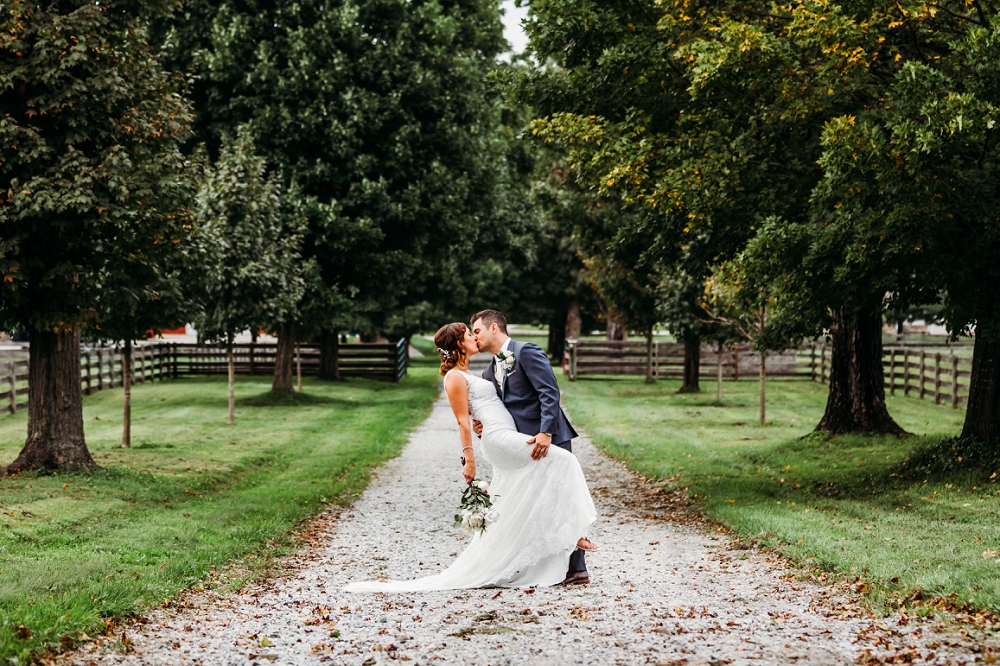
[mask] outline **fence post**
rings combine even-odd
[[[895,359],[896,349],[890,349],[890,395],[893,396],[895,395],[896,382],[895,381]]]
[[[903,353],[904,357],[903,364],[904,373],[903,371],[904,396],[909,396],[910,388],[910,368],[909,349],[904,347]]]
[[[171,343],[171,348],[173,377],[175,380],[178,376],[178,348],[176,343]]]
[[[654,343],[653,348],[653,374],[654,378],[659,379],[659,353],[660,343]]]
[[[297,378],[297,384],[298,392],[302,393],[302,376],[301,353],[300,344],[297,340],[295,343],[296,364]],[[252,346],[251,348],[251,354],[252,352]]]
[[[940,353],[935,353],[934,383],[934,392],[935,404],[940,404],[940,391],[941,381],[940,377],[941,355]]]
[[[919,363],[919,380],[918,384],[919,392],[919,398],[923,400],[925,393],[925,383],[926,361],[926,351],[922,349],[920,352]]]
[[[103,351],[100,347],[97,350],[97,389],[98,391],[103,389]]]
[[[952,382],[952,409],[958,409],[958,356],[953,353],[951,356],[952,374],[951,372]]]
[[[86,374],[84,378],[86,383],[85,394],[90,395],[92,391],[91,386],[91,352],[87,351],[84,355],[86,366]]]
[[[12,414],[16,412],[16,374],[17,370],[16,359],[12,356],[8,362],[9,373],[9,412]]]
[[[815,365],[816,361],[816,344],[814,341],[810,346],[810,377],[811,381],[816,381]]]

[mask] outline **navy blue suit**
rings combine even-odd
[[[502,393],[495,375],[495,366],[492,361],[483,373],[483,378],[492,382],[503,402],[512,416],[518,431],[532,436],[544,432],[551,433],[553,444],[572,453],[572,439],[578,435],[560,406],[560,393],[554,372],[544,351],[537,344],[512,340],[510,346],[514,356],[514,364],[507,373]],[[584,552],[577,549],[570,558],[569,573],[586,571]]]

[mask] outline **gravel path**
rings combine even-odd
[[[248,586],[236,594],[191,593],[182,606],[160,610],[130,630],[132,643],[127,656],[107,637],[65,656],[76,664],[347,664],[371,666],[393,660],[453,664],[730,664],[793,663],[824,664],[917,659],[917,663],[972,663],[971,643],[933,632],[931,622],[898,624],[897,618],[879,621],[864,617],[856,604],[833,589],[800,582],[774,556],[734,548],[727,539],[672,512],[670,498],[597,451],[584,436],[574,443],[602,516],[590,535],[603,549],[588,558],[593,581],[591,587],[447,592],[392,595],[345,594],[340,588],[348,582],[379,577],[412,578],[440,571],[464,546],[464,537],[449,524],[460,495],[457,431],[446,400],[438,400],[429,419],[415,431],[403,455],[379,469],[369,488],[351,508],[321,516],[311,544],[287,561],[288,576]]]

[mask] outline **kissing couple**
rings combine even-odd
[[[360,582],[345,586],[348,592],[406,592],[493,587],[520,588],[561,584],[589,584],[584,552],[598,549],[585,536],[588,527],[596,521],[597,513],[579,462],[571,452],[571,439],[577,435],[560,406],[560,394],[554,373],[544,351],[534,343],[514,341],[508,337],[506,318],[497,310],[485,310],[473,316],[471,329],[461,322],[444,325],[435,335],[445,390],[459,426],[462,447],[463,475],[468,484],[476,478],[476,464],[472,441],[473,428],[482,438],[482,451],[494,471],[488,490],[498,519],[487,530],[476,532],[470,544],[449,567],[437,575],[408,581]],[[479,378],[468,372],[468,358],[481,351],[494,353],[494,361]]]

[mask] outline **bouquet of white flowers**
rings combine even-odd
[[[487,526],[495,523],[499,516],[496,510],[492,508],[492,504],[489,493],[489,484],[482,480],[475,480],[467,486],[463,493],[460,505],[461,513],[455,515],[455,527],[461,527],[470,532],[477,530],[481,532],[485,531]]]

